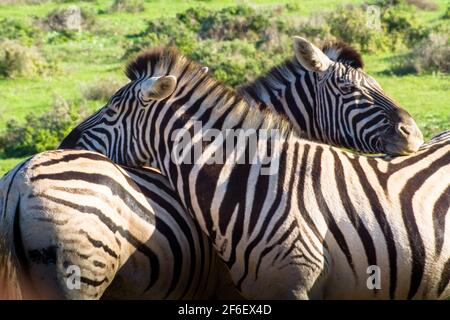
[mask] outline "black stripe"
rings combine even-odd
[[[446,262],[442,272],[441,275],[438,287],[438,297],[442,295],[447,286],[449,285],[450,281],[450,259],[448,259],[447,262]]]
[[[350,162],[357,175],[358,180],[364,194],[368,200],[372,211],[379,225],[385,239],[389,260],[389,269],[390,273],[389,282],[389,291],[390,299],[395,299],[395,292],[397,284],[397,251],[393,233],[390,225],[387,219],[379,198],[375,190],[369,182],[364,170],[359,162],[360,157],[354,157],[348,153],[344,153],[344,154]]]
[[[412,253],[412,260],[411,281],[407,299],[412,299],[418,291],[423,276],[426,260],[425,246],[419,231],[414,213],[413,202],[413,198],[417,188],[423,185],[427,178],[428,178],[442,167],[450,163],[450,157],[446,153],[442,157],[431,163],[424,169],[416,173],[405,185],[400,194],[400,201],[403,219],[406,228],[410,246]]]
[[[103,283],[108,282],[109,282],[107,278],[106,277],[99,281],[97,280],[90,279],[86,277],[80,277],[80,282],[81,282],[90,286],[97,287],[102,285]]]
[[[244,257],[245,269],[244,275],[242,277],[239,281],[238,290],[241,290],[240,284],[241,285],[248,272],[249,258],[252,251],[262,240],[266,233],[268,229],[269,224],[278,207],[284,193],[284,186],[286,179],[287,174],[286,173],[287,164],[286,161],[287,155],[288,143],[283,143],[282,149],[280,153],[279,168],[278,178],[277,185],[272,187],[273,188],[272,192],[276,192],[275,198],[270,208],[265,216],[262,224],[258,234],[251,243],[247,246]],[[260,256],[257,263],[255,273],[255,280],[257,280],[259,270],[262,260],[261,256]],[[266,202],[266,199],[262,200]]]
[[[145,171],[141,169],[131,168],[126,168],[127,171],[151,184],[151,188],[155,188],[167,194],[175,203],[171,204],[169,200],[152,191],[148,185],[144,186],[130,179],[130,185],[137,184],[140,189],[138,191],[143,193],[146,197],[157,203],[166,210],[175,221],[182,231],[188,242],[191,255],[188,281],[182,296],[183,297],[187,294],[196,273],[203,274],[205,255],[211,254],[211,248],[205,252],[203,245],[203,237],[205,237],[195,221],[193,221],[188,212],[183,211],[181,213],[176,207],[177,203],[181,206],[181,201],[178,196],[162,177],[161,174],[150,171]],[[168,296],[181,275],[180,268],[183,267],[181,253],[179,249],[171,248],[175,255],[174,268],[174,274],[172,284],[167,293]],[[171,243],[178,241],[172,231],[169,235],[165,234]],[[196,256],[199,255],[200,265],[196,267]],[[195,243],[199,244],[200,247],[197,251]],[[186,219],[193,222],[189,225]],[[198,280],[196,292],[200,282]],[[163,231],[157,226],[158,231]],[[123,175],[128,179],[131,177]],[[158,221],[158,216],[155,217]],[[194,241],[194,235],[196,238]],[[185,209],[181,207],[180,209]]]
[[[266,240],[267,244],[271,240],[276,233],[287,220],[290,213],[292,203],[292,195],[293,185],[295,180],[297,168],[299,146],[296,142],[294,146],[292,165],[291,170],[288,175],[290,179],[288,185],[288,189],[286,203],[286,207],[282,215],[274,225]]]
[[[231,269],[236,260],[236,251],[238,244],[242,237],[243,233],[245,215],[247,190],[249,181],[248,181],[252,165],[248,163],[242,164],[235,164],[233,169],[232,169],[228,178],[228,187],[225,192],[224,196],[219,209],[219,229],[221,234],[225,234],[226,230],[230,223],[232,215],[236,207],[238,208],[236,215],[234,224],[232,228],[232,233],[231,242],[229,245],[231,250],[230,255],[226,262],[227,266]],[[248,150],[246,141],[245,151],[244,152]]]
[[[131,244],[138,250],[148,257],[150,265],[152,266],[152,272],[150,276],[150,281],[146,289],[146,291],[155,283],[158,278],[159,274],[159,260],[153,251],[138,239],[133,236],[130,232],[117,225],[108,217],[95,207],[79,205],[68,201],[52,197],[45,194],[40,195],[45,198],[56,203],[69,207],[81,213],[93,214],[97,216],[101,222],[105,224],[113,234],[117,232],[120,234]]]
[[[81,229],[80,229],[79,233],[85,235],[89,242],[96,248],[102,248],[103,250],[104,251],[112,257],[116,259],[118,259],[118,256],[116,252],[107,245],[105,244],[100,240],[96,240],[90,237],[90,236],[85,230]]]
[[[342,252],[343,252],[355,278],[357,277],[356,274],[352,256],[344,236],[338,226],[328,205],[322,192],[321,179],[322,172],[321,167],[321,157],[323,152],[323,148],[321,146],[317,146],[316,149],[317,150],[314,156],[312,172],[311,173],[312,185],[319,209],[323,216],[325,220],[330,231],[333,235]]]
[[[435,239],[435,246],[436,254],[438,257],[441,253],[445,237],[446,215],[450,206],[450,185],[441,195],[436,202],[433,209],[433,220]]]
[[[346,179],[343,166],[335,150],[331,149],[334,158],[335,170],[335,180],[337,184],[337,188],[339,193],[339,197],[350,221],[358,233],[365,251],[368,262],[368,265],[377,265],[377,262],[375,246],[373,240],[362,219],[360,215],[356,210],[349,196],[348,189],[346,183]]]
[[[304,147],[302,159],[300,163],[300,167],[298,175],[299,175],[298,186],[298,199],[304,199],[306,178],[307,173],[308,161],[308,156],[311,146],[307,144]],[[326,249],[328,248],[323,238],[314,222],[306,208],[304,201],[298,201],[299,210],[302,216],[306,223]]]
[[[31,183],[32,182],[45,179],[60,181],[80,180],[99,185],[108,186],[114,196],[117,196],[124,201],[131,211],[135,212],[141,216],[149,217],[148,218],[149,223],[155,225],[155,217],[154,213],[148,210],[133,197],[130,194],[120,183],[108,176],[102,174],[88,173],[77,171],[63,171],[65,172],[50,174],[39,174],[30,178]],[[94,195],[96,195],[96,191],[85,189],[83,190],[79,190],[76,192]],[[136,187],[136,185],[133,181],[130,185],[135,187],[135,190],[141,192],[142,190]],[[133,180],[129,180],[130,183]]]

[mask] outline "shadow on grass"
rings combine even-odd
[[[411,52],[399,54],[384,58],[383,60],[388,66],[387,68],[381,71],[374,73],[378,75],[389,76],[401,76],[413,74],[417,74],[417,71],[414,65],[413,60],[413,56]]]

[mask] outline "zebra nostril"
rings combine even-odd
[[[410,129],[405,125],[401,124],[400,123],[397,127],[397,131],[402,135],[405,137],[408,137],[411,133]]]

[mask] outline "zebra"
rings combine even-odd
[[[213,249],[210,242],[180,204],[177,196],[169,186],[166,179],[154,169],[119,167],[100,154],[88,151],[58,150],[38,154],[20,164],[2,179],[1,198],[6,200],[2,206],[0,244],[0,297],[14,299],[26,298],[55,299],[192,299],[218,298],[223,299],[240,297],[232,285],[225,267]]]
[[[326,44],[322,51],[302,37],[294,37],[294,58],[274,68],[254,81],[238,89],[238,93],[244,96],[253,106],[256,102],[260,109],[269,109],[286,117],[294,124],[295,129],[312,139],[336,146],[350,149],[361,153],[399,155],[415,152],[423,142],[423,135],[412,117],[383,92],[377,81],[363,71],[364,64],[361,56],[356,50],[342,42],[334,42]],[[331,78],[302,61],[302,48],[306,48],[321,60],[320,68],[324,69],[328,66],[336,70]],[[60,145],[70,144],[70,136]],[[129,78],[140,77],[130,73]]]
[[[172,49],[154,48],[142,53],[127,66],[126,72],[131,81],[117,92],[104,107],[73,130],[62,145],[98,151],[117,163],[138,166],[148,165],[159,169],[167,178],[183,204],[195,218],[229,269],[233,282],[245,298],[285,299],[354,298],[392,299],[426,299],[443,298],[450,295],[450,236],[449,209],[450,145],[448,139],[439,140],[410,156],[387,159],[358,155],[302,137],[287,120],[269,111],[259,109],[201,70],[201,66]],[[301,64],[320,71],[327,62],[323,55],[305,42],[298,51]],[[333,63],[319,75],[323,79],[335,79],[348,67],[341,63]],[[228,138],[237,130],[255,133],[245,137],[226,154]],[[373,267],[378,268],[375,287],[369,286],[368,271]],[[225,157],[223,163],[209,161],[220,150]],[[191,138],[186,144],[178,139],[180,132],[188,133]],[[264,130],[273,130],[277,135],[263,135]],[[247,161],[269,157],[269,161]],[[194,130],[199,123],[201,130]]]
[[[261,77],[254,83],[240,90],[245,97],[259,102],[260,104],[273,110],[278,110],[273,106],[276,105],[280,111],[289,102],[289,98],[298,93],[292,92],[288,95],[285,88],[291,86],[285,81],[293,81],[289,75],[295,75],[294,82],[303,78],[312,77],[307,82],[305,88],[309,90],[309,94],[303,94],[302,97],[313,96],[317,94],[313,90],[319,91],[319,85],[310,89],[307,85],[313,83],[314,73],[310,72],[303,68],[294,60],[272,70],[268,76]],[[339,42],[325,49],[325,53],[332,56],[334,53],[336,61],[341,61],[352,67],[358,68],[362,68],[362,61],[360,56],[352,49]],[[377,149],[373,148],[371,149],[367,148],[373,144],[369,143],[360,143],[361,137],[356,139],[352,139],[350,144],[345,142],[342,146],[347,147],[359,148],[363,152],[369,152],[381,151],[380,146],[384,147],[384,144],[380,144],[377,139]],[[294,110],[300,109],[302,115],[308,108],[304,106],[310,102],[309,110],[313,111],[311,101],[301,101],[296,100],[297,104],[290,102],[289,106],[293,106],[293,110],[286,109],[283,113],[290,115],[295,114]],[[306,115],[307,118],[297,117],[293,119],[300,129],[305,131],[310,137],[312,132],[309,128],[317,128],[312,126],[302,126],[302,124],[306,124],[306,120],[313,120],[312,115]],[[394,114],[406,114],[402,109],[395,106],[388,105]],[[257,91],[263,92],[260,101],[254,94],[259,86],[262,88]],[[331,141],[315,135],[315,138],[324,140],[335,144],[339,144],[337,140]],[[373,114],[375,114],[373,105],[369,104],[366,108]],[[415,128],[409,130],[413,133],[416,132],[415,127],[415,123],[411,120],[412,126]],[[407,139],[402,139],[400,143],[411,142]],[[268,93],[272,95],[269,101],[264,99],[268,97]],[[320,125],[329,125],[325,122],[320,122]],[[276,94],[280,96],[276,99],[273,99]],[[409,115],[404,120],[407,124]],[[282,94],[278,94],[279,91],[285,92]],[[274,91],[271,93],[268,88]],[[378,133],[379,130],[372,130]],[[336,56],[336,52],[341,53]],[[387,118],[391,118],[390,117],[382,115]],[[353,56],[353,60],[349,59]],[[281,74],[286,76],[278,76]],[[400,122],[397,126],[401,126]],[[366,129],[364,131],[371,131]]]
[[[268,108],[287,117],[297,130],[306,133],[309,138],[329,144],[356,150],[366,153],[384,153],[392,155],[401,155],[415,152],[423,142],[423,135],[410,114],[384,93],[377,81],[363,71],[364,64],[361,55],[356,50],[342,42],[328,42],[321,50],[301,37],[294,37],[294,47],[295,57],[271,69],[267,75],[261,76],[254,81],[239,88],[238,92],[249,99],[261,104],[260,108]],[[305,62],[302,55],[315,52],[321,64],[316,68]],[[324,71],[336,62],[343,64],[334,74],[332,78],[326,77]]]

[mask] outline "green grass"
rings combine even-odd
[[[366,71],[378,81],[388,95],[396,101],[412,115],[418,124],[427,139],[446,129],[450,129],[450,94],[450,78],[448,75],[436,74],[431,74],[417,75],[411,74],[400,76],[389,74],[390,63],[398,54],[379,54],[375,55],[365,56]]]
[[[81,65],[68,63],[64,63],[62,67],[68,71],[62,71],[55,77],[44,79],[28,79],[0,80],[0,131],[4,126],[6,121],[12,118],[20,120],[23,120],[28,113],[32,112],[41,113],[49,109],[52,105],[56,97],[61,97],[67,100],[76,100],[81,98],[81,87],[85,84],[94,81],[99,78],[113,76],[121,79],[125,82],[125,77],[121,71],[121,64],[101,65]],[[89,109],[95,109],[101,106],[93,102],[88,102]]]
[[[20,162],[26,158],[12,158],[10,159],[0,159],[0,178],[9,170],[19,163]]]

